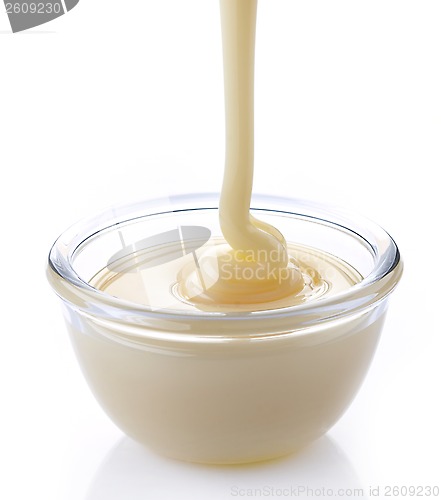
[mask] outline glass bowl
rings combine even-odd
[[[389,296],[402,276],[402,265],[398,248],[387,232],[369,220],[337,208],[301,200],[254,195],[252,213],[258,218],[276,226],[288,241],[319,249],[347,262],[362,275],[361,281],[343,292],[291,307],[244,312],[181,310],[164,303],[149,306],[116,297],[93,287],[90,283],[97,274],[128,254],[157,240],[158,236],[192,228],[200,235],[215,238],[221,235],[218,219],[218,194],[191,194],[115,207],[74,225],[59,237],[50,251],[47,273],[50,284],[61,299],[67,326],[75,352],[85,377],[96,398],[110,417],[127,435],[167,456],[188,461],[225,464],[259,461],[288,454],[321,436],[339,419],[357,393],[373,357],[386,314]],[[182,253],[184,259],[197,248]]]

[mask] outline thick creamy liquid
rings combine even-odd
[[[254,156],[254,64],[257,0],[220,0],[224,64],[225,107],[226,127],[226,152],[224,178],[220,202],[220,223],[223,235],[229,246],[218,255],[218,279],[204,294],[204,302],[231,304],[244,303],[262,303],[274,301],[299,293],[303,290],[304,282],[300,269],[289,255],[285,239],[276,228],[249,215],[253,178]],[[245,279],[242,273],[233,274],[232,269],[238,266],[254,269],[255,279]],[[186,285],[190,292],[196,288],[191,279]]]
[[[323,434],[340,416],[352,399],[367,370],[381,330],[386,304],[346,318],[325,317],[326,321],[292,332],[287,331],[283,316],[272,320],[271,331],[262,337],[261,315],[245,314],[247,336],[234,338],[229,320],[220,313],[215,325],[202,314],[193,319],[189,313],[185,322],[171,321],[165,314],[153,328],[128,307],[126,313],[129,322],[103,318],[102,304],[86,304],[87,313],[80,312],[65,299],[66,319],[74,347],[87,380],[104,409],[127,434],[168,456],[189,461],[223,464],[251,462],[285,455]],[[277,229],[250,216],[249,211],[253,171],[253,73],[256,0],[221,0],[225,66],[227,143],[225,175],[220,206],[220,221],[224,238],[212,238],[185,255],[179,241],[145,247],[133,243],[134,252],[118,251],[90,281],[91,285],[111,295],[155,309],[221,312],[254,311],[282,308],[342,292],[362,279],[359,273],[337,257],[313,248],[286,242]],[[233,323],[237,329],[241,320]]]
[[[117,255],[106,268],[97,273],[91,280],[92,285],[112,295],[157,309],[185,310],[189,308],[212,311],[254,311],[288,307],[342,291],[352,286],[362,278],[353,268],[336,258],[318,250],[287,242],[279,230],[268,223],[254,217],[250,213],[254,163],[254,64],[257,6],[257,0],[220,0],[224,67],[226,146],[224,176],[219,208],[219,220],[223,238],[212,238],[194,252],[181,259],[181,243],[177,241],[165,246],[146,248],[121,258]]]
[[[193,253],[183,256],[181,246],[179,242],[144,249],[120,258],[95,275],[91,282],[93,286],[111,295],[145,305],[158,310],[163,309],[185,311],[195,309],[224,312],[250,311],[283,308],[339,293],[359,282],[362,278],[358,272],[346,263],[327,253],[308,247],[292,244],[288,246],[288,258],[295,262],[303,277],[303,287],[298,293],[267,302],[255,303],[253,294],[244,293],[240,286],[241,282],[246,283],[245,287],[258,286],[260,275],[256,270],[255,265],[248,266],[243,262],[236,264],[228,263],[228,278],[236,283],[237,287],[232,288],[228,304],[216,300],[212,288],[218,281],[218,273],[215,265],[220,261],[219,256],[228,255],[228,246],[223,239],[211,240]],[[192,283],[192,288],[182,286],[183,283]]]
[[[287,243],[280,231],[268,223],[257,219],[250,214],[250,205],[253,179],[254,155],[254,64],[257,0],[220,0],[224,64],[226,135],[225,171],[220,201],[219,218],[223,239],[213,239],[184,259],[179,258],[180,247],[178,241],[167,247],[148,248],[113,262],[93,279],[92,284],[108,293],[156,308],[184,309],[194,307],[204,310],[241,311],[263,310],[291,306],[351,287],[361,279],[357,272],[337,259],[313,249]],[[167,266],[154,264],[157,254],[162,263],[166,254],[170,256]]]

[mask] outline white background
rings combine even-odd
[[[163,459],[129,441],[106,417],[88,390],[72,353],[57,300],[45,279],[45,259],[52,241],[71,223],[113,203],[180,192],[219,190],[222,176],[224,137],[221,43],[217,0],[84,0],[68,14],[52,22],[21,34],[11,34],[6,14],[0,13],[0,40],[1,290],[1,434],[0,497],[5,499],[86,500],[201,498],[228,499],[248,488],[323,487],[364,487],[366,499],[372,486],[401,485],[441,485],[440,386],[440,197],[441,69],[441,3],[437,0],[326,1],[260,0],[256,68],[256,192],[304,197],[337,203],[367,215],[385,227],[398,242],[405,262],[405,275],[391,302],[389,315],[373,365],[355,402],[328,435],[298,456],[266,464],[241,468],[195,466]]]

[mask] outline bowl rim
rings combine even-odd
[[[218,209],[219,193],[190,193],[115,205],[96,214],[81,220],[62,233],[51,247],[48,258],[47,277],[53,289],[60,298],[90,318],[98,318],[105,322],[122,323],[133,326],[133,335],[149,335],[148,330],[155,330],[161,337],[166,331],[193,334],[207,338],[243,335],[248,336],[264,336],[291,333],[306,334],[310,328],[331,320],[341,319],[368,311],[388,296],[400,280],[403,266],[399,250],[393,238],[379,225],[363,216],[334,205],[308,200],[259,194],[253,195],[251,206],[252,210],[263,210],[274,213],[284,213],[307,219],[317,219],[329,225],[346,230],[363,239],[368,243],[377,260],[373,269],[362,281],[344,291],[332,296],[290,307],[251,312],[178,311],[169,309],[154,310],[146,306],[115,297],[94,288],[78,276],[71,262],[79,246],[99,232],[130,220],[192,209]],[[255,332],[255,320],[259,320],[260,328]],[[253,332],[248,331],[252,322],[254,326]],[[215,331],[207,334],[207,326]],[[277,329],[270,323],[277,323]]]

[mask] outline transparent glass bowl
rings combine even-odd
[[[290,453],[322,435],[337,421],[354,397],[367,371],[376,347],[385,317],[389,296],[401,277],[402,265],[397,245],[384,230],[371,221],[336,208],[300,200],[263,196],[253,197],[253,215],[276,226],[287,240],[323,250],[347,262],[363,276],[362,281],[341,293],[292,307],[254,312],[233,312],[181,311],[164,307],[154,308],[120,299],[92,287],[88,282],[118,254],[137,247],[140,241],[185,226],[209,228],[212,237],[221,236],[218,220],[217,193],[173,197],[116,207],[75,225],[60,236],[50,251],[47,276],[51,285],[62,301],[67,327],[82,370],[95,396],[112,420],[128,435],[165,455],[183,460],[210,463],[242,463],[268,459]]]

